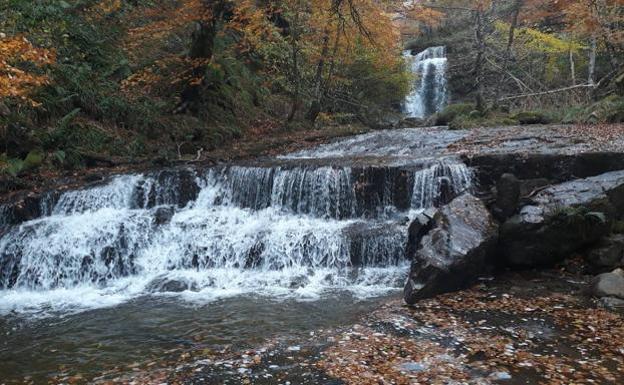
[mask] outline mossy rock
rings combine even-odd
[[[468,115],[475,110],[475,105],[467,103],[460,103],[458,104],[452,104],[448,106],[443,110],[437,113],[435,120],[435,124],[440,126],[445,125],[449,125],[453,120],[459,116],[464,115]]]
[[[466,129],[478,128],[483,127],[500,127],[504,126],[517,125],[518,121],[504,115],[484,116],[476,117],[472,117],[464,115],[461,115],[456,118],[449,124],[449,128],[453,130]]]
[[[513,119],[518,121],[521,125],[542,124],[546,124],[551,123],[551,119],[545,114],[541,112],[537,111],[524,111],[513,115]]]
[[[579,120],[585,123],[595,124],[596,123],[617,123],[624,122],[624,97],[616,95],[610,95],[593,104],[584,111],[583,118]]]
[[[36,169],[42,165],[44,160],[44,156],[41,152],[37,150],[32,150],[34,151],[29,152],[26,158],[24,159],[23,164],[23,169],[26,170],[32,170]]]

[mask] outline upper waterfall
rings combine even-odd
[[[412,71],[417,78],[412,90],[406,99],[405,104],[405,112],[409,117],[424,118],[443,109],[448,101],[448,95],[446,73],[447,66],[446,49],[443,45],[435,47],[430,47],[423,51],[415,55],[411,50],[404,51],[403,56],[408,63]]]

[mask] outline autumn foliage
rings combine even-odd
[[[36,102],[31,99],[30,95],[33,89],[48,83],[49,79],[45,72],[37,71],[41,69],[45,66],[54,63],[56,56],[54,51],[36,47],[23,36],[14,36],[0,39],[0,100],[3,98],[16,98],[34,105]],[[36,70],[24,69],[30,67]]]

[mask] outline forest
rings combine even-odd
[[[393,125],[415,78],[400,56],[403,49],[418,51],[432,45],[446,45],[450,57],[449,85],[453,106],[430,122],[460,128],[528,123],[598,123],[622,121],[623,54],[624,40],[621,0],[583,0],[564,2],[516,0],[406,2],[382,0],[249,1],[154,0],[145,2],[115,0],[47,1],[4,0],[0,5],[0,51],[3,55],[0,70],[0,169],[8,183],[19,189],[19,177],[39,169],[58,170],[158,159],[171,160],[196,157],[240,138],[265,137],[277,132],[350,124],[376,128]]]

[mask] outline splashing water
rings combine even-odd
[[[457,195],[470,187],[470,172],[462,163],[439,161],[424,168],[415,170],[388,167],[358,168],[328,166],[312,167],[222,167],[200,172],[185,169],[164,171],[154,174],[120,176],[101,186],[61,194],[54,204],[46,200],[45,216],[8,228],[0,238],[0,315],[10,312],[77,311],[88,308],[112,306],[145,295],[177,295],[188,301],[212,301],[219,298],[247,294],[314,299],[337,290],[347,291],[360,298],[379,295],[401,288],[408,267],[405,252],[409,219],[421,209],[439,204],[448,194]]]
[[[408,63],[412,72],[417,76],[417,80],[411,92],[407,97],[405,103],[405,112],[409,117],[420,118],[424,118],[441,110],[445,107],[448,101],[448,97],[446,73],[447,64],[446,51],[445,47],[441,46],[437,47],[431,47],[420,53],[413,55],[411,51],[404,51],[403,56]]]

